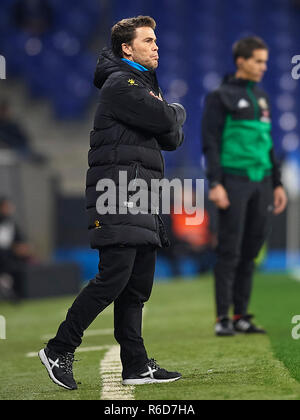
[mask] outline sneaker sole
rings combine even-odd
[[[181,375],[180,377],[173,378],[165,380],[161,380],[149,378],[137,379],[127,379],[123,380],[122,384],[125,386],[128,385],[142,385],[162,383],[169,383],[177,381],[181,379]]]
[[[47,371],[50,378],[55,384],[68,390],[74,390],[74,389],[67,386],[56,379],[52,371],[46,355],[44,351],[44,349],[41,349],[38,354],[42,364],[44,365]]]
[[[237,331],[236,329],[235,333],[238,335],[252,335],[256,334],[261,335],[267,335],[267,332],[251,331]]]

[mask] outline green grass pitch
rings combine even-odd
[[[169,384],[135,387],[134,398],[140,400],[300,400],[300,341],[292,338],[292,318],[300,313],[299,295],[300,291],[300,284],[283,274],[269,275],[257,274],[251,307],[251,312],[255,313],[257,323],[265,327],[269,332],[268,336],[248,336],[240,335],[233,338],[218,338],[214,336],[214,293],[212,276],[205,276],[194,280],[180,279],[171,283],[156,283],[151,300],[146,306],[143,329],[143,333],[149,356],[156,358],[161,366],[171,370],[179,370],[183,375],[183,380]],[[48,336],[55,333],[59,324],[64,318],[67,310],[74,297],[24,302],[19,307],[0,302],[0,315],[5,316],[7,325],[7,340],[0,340],[0,400],[99,400],[101,396],[101,381],[99,366],[107,350],[92,351],[75,355],[79,362],[74,363],[74,373],[76,380],[80,383],[78,391],[70,392],[56,386],[52,383],[37,357],[27,357],[28,353],[36,352],[44,346]],[[116,344],[113,335],[108,332],[114,327],[111,306],[93,323],[88,331],[97,332],[85,336],[82,347],[107,346]],[[103,334],[98,335],[97,330],[105,330]]]

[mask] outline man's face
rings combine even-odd
[[[263,78],[264,75],[267,70],[267,63],[269,58],[269,54],[267,50],[262,49],[258,49],[253,51],[253,56],[248,59],[243,58],[239,57],[237,62],[238,70],[243,76],[245,78],[252,81],[256,82],[260,82]]]
[[[9,217],[13,215],[15,211],[15,208],[13,204],[9,201],[3,201],[1,205],[0,206],[0,215],[3,217]]]
[[[8,120],[10,117],[10,109],[8,105],[4,104],[2,105],[0,105],[0,119],[3,120]]]
[[[154,70],[157,69],[159,60],[158,47],[156,43],[157,39],[155,33],[153,29],[149,27],[141,27],[136,29],[136,36],[131,45],[127,44],[123,44],[123,49],[124,57],[130,60],[140,64],[150,70]]]

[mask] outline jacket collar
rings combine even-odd
[[[255,84],[257,83],[246,79],[237,78],[235,75],[236,74],[228,74],[230,75],[226,75],[223,80],[223,84],[229,84],[233,85],[246,87],[250,85],[253,86],[257,85]]]
[[[155,89],[157,90],[158,86],[156,72],[153,70],[142,71],[134,66],[132,66],[132,62],[123,61],[120,57],[118,57],[113,53],[111,49],[105,48],[101,53],[97,63],[96,71],[95,72],[94,83],[97,88],[101,89],[103,85],[107,79],[111,74],[116,72],[125,71],[129,73],[134,73],[138,77],[143,79]]]
[[[144,72],[150,71],[149,70],[140,64],[133,61],[127,60],[129,59],[122,58],[122,61],[126,63],[137,70]]]

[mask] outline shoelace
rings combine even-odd
[[[66,353],[66,354],[61,356],[60,359],[60,367],[65,370],[66,373],[71,374],[73,373],[72,368],[73,368],[74,356],[72,353]]]
[[[148,365],[153,369],[157,369],[157,370],[161,369],[157,362],[154,358],[150,358],[152,359],[149,359]]]
[[[250,314],[248,315],[243,316],[240,320],[243,320],[247,322],[252,326],[254,326],[253,322],[252,321],[252,320],[254,317],[255,316]]]

